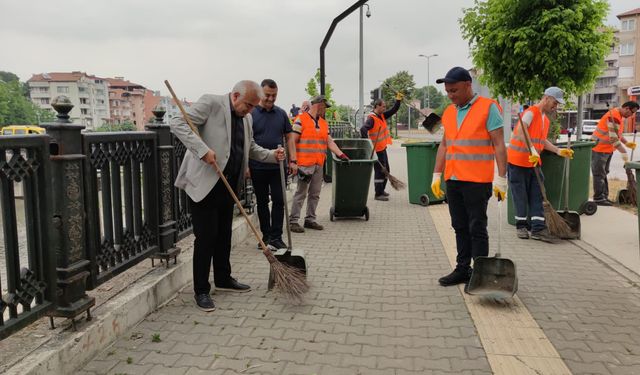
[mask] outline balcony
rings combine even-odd
[[[598,87],[594,88],[593,93],[594,94],[615,94],[617,91],[617,86],[615,85],[611,85],[613,86]]]

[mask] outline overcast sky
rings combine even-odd
[[[56,1],[16,0],[0,0],[0,70],[15,72],[24,82],[35,73],[78,70],[104,77],[120,76],[167,95],[163,82],[167,78],[179,96],[194,100],[204,93],[227,93],[237,80],[273,78],[280,86],[277,104],[286,109],[306,98],[305,87],[319,65],[319,47],[333,19],[356,0],[251,0],[183,0],[178,2],[161,0],[60,0]],[[470,67],[467,44],[461,37],[458,20],[462,15],[462,8],[473,6],[473,0],[369,0],[371,18],[364,18],[364,71],[365,105],[369,100],[369,92],[382,80],[401,70],[408,70],[419,87],[427,84],[427,60],[416,55],[438,54],[430,62],[430,83],[456,65]],[[358,36],[359,14],[357,10],[338,25],[326,50],[327,81],[333,85],[336,102],[356,107],[358,100]],[[610,0],[611,9],[607,24],[620,26],[615,15],[637,7],[639,3],[634,0]]]

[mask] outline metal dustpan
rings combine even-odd
[[[284,161],[280,161],[280,169],[283,200],[285,214],[285,218],[288,240],[288,248],[277,250],[274,254],[277,260],[284,264],[286,264],[299,270],[306,276],[307,266],[304,251],[300,249],[293,249],[292,246],[291,233],[289,223],[289,218],[286,188],[286,184],[284,166]],[[275,284],[273,272],[270,270],[268,284],[268,290],[272,290]]]
[[[511,297],[516,293],[518,286],[517,274],[515,264],[512,260],[505,258],[501,258],[500,249],[502,226],[502,218],[501,203],[499,200],[498,207],[498,222],[498,242],[496,255],[492,257],[478,257],[474,260],[473,271],[469,282],[465,288],[465,292],[472,295],[478,295],[502,299]]]

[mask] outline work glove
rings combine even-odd
[[[493,185],[493,189],[494,195],[499,201],[506,199],[507,189],[507,179],[506,177],[496,176],[494,179]]]
[[[629,158],[627,153],[621,153],[622,158],[624,162],[625,163],[629,162]]]
[[[530,163],[532,163],[534,167],[538,165],[540,161],[540,156],[536,149],[531,149],[531,153],[528,159]]]
[[[629,149],[634,150],[636,147],[636,143],[634,142],[627,142],[626,145],[626,147],[631,148]]]
[[[561,149],[558,149],[557,155],[561,157],[573,159],[574,151],[571,149],[563,148],[559,148]]]
[[[350,160],[348,156],[344,153],[343,153],[338,156],[338,158],[343,162],[347,162],[347,164]]]
[[[397,92],[395,98],[397,101],[401,101],[404,97],[404,94],[401,92]]]
[[[439,199],[443,198],[445,194],[441,189],[441,174],[443,173],[436,173],[434,172],[432,177],[432,181],[431,188],[433,195],[438,199]]]

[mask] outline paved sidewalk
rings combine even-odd
[[[491,302],[465,297],[458,287],[439,287],[437,279],[451,270],[443,242],[435,226],[443,227],[442,206],[426,207],[409,204],[406,191],[391,192],[390,202],[373,201],[372,191],[369,197],[370,220],[341,220],[330,223],[331,184],[323,188],[318,214],[326,230],[293,235],[293,246],[305,249],[309,267],[309,280],[314,286],[303,306],[288,306],[267,290],[268,265],[252,238],[235,247],[231,255],[235,277],[254,286],[252,292],[243,294],[214,293],[217,311],[205,313],[195,308],[190,285],[164,307],[151,315],[84,366],[82,374],[327,374],[474,374],[509,373],[488,359],[486,341],[470,313]],[[510,226],[505,224],[502,241],[503,255],[516,261],[520,278],[518,298],[544,334],[572,374],[640,374],[640,287],[613,269],[608,259],[597,258],[585,250],[589,245],[581,241],[550,245],[531,240],[519,240]],[[397,143],[389,150],[392,174],[407,182],[405,150]],[[496,233],[496,208],[492,201],[490,226],[491,234]],[[508,303],[493,305],[507,316],[511,310]],[[546,374],[551,372],[529,369],[526,373]],[[497,238],[491,237],[493,249]]]

